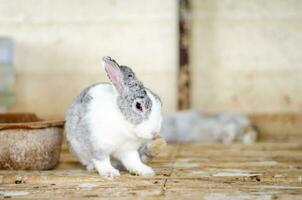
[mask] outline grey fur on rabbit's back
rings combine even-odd
[[[90,149],[89,145],[80,145],[79,143],[79,147],[73,146],[71,145],[69,141],[74,139],[72,138],[76,138],[80,141],[81,140],[83,144],[89,144],[89,134],[90,132],[86,116],[88,109],[88,105],[90,101],[91,101],[93,97],[89,95],[89,90],[95,86],[101,84],[105,84],[109,85],[109,83],[97,83],[86,88],[82,91],[78,97],[76,97],[74,101],[70,107],[66,115],[66,123],[65,127],[67,135],[67,140],[70,151],[75,155],[76,155],[76,151],[72,148],[80,148],[78,149],[86,148],[82,151],[87,153],[91,150]],[[83,159],[79,161],[88,168],[90,167],[88,166],[90,162]],[[90,153],[87,157],[91,157]],[[81,156],[77,158],[81,159]]]
[[[129,172],[141,175],[150,175],[154,174],[153,170],[141,162],[138,151],[139,147],[149,142],[156,136],[160,129],[162,117],[161,116],[161,102],[158,96],[145,87],[137,78],[131,68],[120,65],[114,60],[106,56],[103,60],[106,72],[112,84],[104,83],[95,84],[83,90],[70,107],[66,115],[66,126],[67,140],[71,151],[88,170],[96,168],[100,175],[110,177],[119,175],[119,171],[112,166],[112,160],[118,160]]]

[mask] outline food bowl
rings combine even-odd
[[[0,114],[0,169],[30,170],[45,170],[54,168],[59,160],[63,135],[64,120],[42,120],[32,113],[6,113],[4,114]]]

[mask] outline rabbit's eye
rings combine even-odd
[[[142,109],[142,105],[138,102],[137,101],[135,105],[136,109],[138,109],[140,111],[144,110]]]
[[[133,76],[134,75],[130,74],[129,73],[128,78],[132,78]]]

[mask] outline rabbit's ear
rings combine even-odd
[[[117,62],[109,57],[103,57],[102,60],[103,64],[105,68],[105,70],[110,80],[119,94],[122,94],[124,90],[123,77],[122,71],[121,70]]]

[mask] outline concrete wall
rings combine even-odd
[[[85,87],[95,82],[107,81],[103,68],[100,64],[100,58],[105,55],[110,55],[122,63],[133,67],[142,81],[161,96],[164,104],[164,111],[172,111],[176,109],[176,85],[177,63],[177,0],[154,0],[150,1],[134,0],[93,0],[89,1],[73,0],[0,0],[0,34],[13,37],[15,41],[15,66],[17,74],[17,82],[15,88],[17,99],[16,103],[8,110],[13,111],[28,111],[37,112],[40,116],[53,115],[63,116],[72,99]]]
[[[235,0],[192,0],[192,45],[191,54],[193,82],[192,99],[193,106],[203,111],[210,112],[225,110],[235,110],[253,113],[302,112],[302,16],[302,1],[292,0],[253,0],[249,1]]]
[[[111,55],[122,63],[132,66],[142,80],[162,97],[165,111],[172,111],[176,109],[177,96],[176,85],[178,52],[177,1],[173,0],[144,0],[93,0],[84,2],[80,0],[0,0],[0,35],[8,35],[15,39],[16,48],[15,67],[17,71],[17,82],[15,88],[18,100],[9,110],[14,111],[32,111],[42,115],[63,115],[73,98],[85,87],[95,82],[108,81],[99,62],[102,55]],[[302,79],[302,1],[292,0],[253,0],[249,1],[233,0],[191,0],[192,15],[191,56],[193,86],[192,91],[192,105],[202,111],[209,112],[236,110],[251,113],[302,112],[302,87],[300,83]]]

